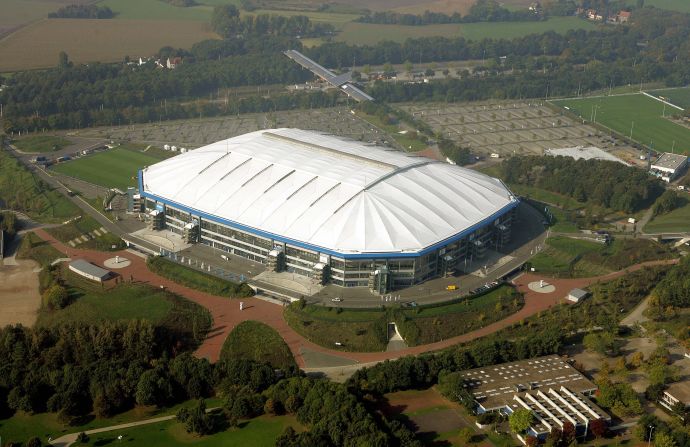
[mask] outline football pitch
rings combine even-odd
[[[642,144],[661,152],[690,153],[690,129],[675,123],[667,118],[682,111],[642,94],[625,95],[567,99],[551,101],[553,104],[566,108],[586,120],[605,126]]]
[[[161,158],[136,150],[121,148],[116,148],[55,165],[52,169],[57,172],[98,185],[110,188],[117,188],[124,191],[128,186],[136,186],[137,171],[144,167],[159,162]]]

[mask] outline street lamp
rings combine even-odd
[[[648,447],[650,446],[652,438],[652,434],[655,427],[652,425],[649,426],[650,430],[650,431],[648,443]]]

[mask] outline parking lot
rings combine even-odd
[[[73,133],[81,137],[134,142],[154,145],[161,147],[165,144],[188,148],[194,148],[246,133],[262,129],[285,127],[293,127],[311,130],[317,130],[362,141],[383,143],[387,136],[367,122],[354,116],[346,106],[326,109],[284,111],[202,119],[171,121],[156,123],[84,129]]]
[[[542,155],[545,149],[584,146],[594,146],[604,149],[614,149],[614,145],[610,137],[592,127],[565,116],[542,101],[510,101],[448,104],[444,103],[406,104],[399,107],[428,124],[436,131],[442,132],[444,136],[462,145],[470,148],[475,154],[486,154],[496,153],[501,156],[514,155]],[[625,146],[617,146],[615,152],[626,151]],[[628,148],[634,154],[638,154],[632,148]]]

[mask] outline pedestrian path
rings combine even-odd
[[[329,349],[315,344],[301,336],[288,325],[283,316],[283,306],[257,298],[243,298],[244,310],[240,311],[238,300],[215,296],[177,284],[148,270],[144,259],[132,256],[125,250],[118,252],[101,252],[70,247],[63,244],[41,229],[36,229],[35,233],[72,259],[82,258],[101,266],[108,259],[118,255],[131,259],[131,265],[117,271],[123,277],[150,284],[156,287],[162,286],[174,293],[181,295],[207,308],[213,317],[213,327],[203,344],[197,350],[195,355],[213,362],[217,361],[225,338],[239,323],[249,320],[260,321],[274,328],[285,341],[295,358],[298,365],[303,369],[307,366],[302,353],[306,350],[312,353],[321,353],[358,363],[371,363],[439,350],[491,334],[565,301],[564,298],[571,289],[586,287],[595,283],[614,279],[647,266],[676,264],[679,260],[652,261],[634,265],[623,270],[596,277],[569,279],[555,279],[534,273],[524,273],[514,280],[516,287],[524,294],[525,304],[519,311],[503,319],[468,333],[437,342],[388,352],[346,352]],[[529,289],[528,284],[542,279],[555,286],[552,293],[538,293]]]

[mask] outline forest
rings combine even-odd
[[[518,156],[505,159],[501,165],[502,178],[509,184],[517,184],[537,187],[573,198],[582,203],[590,203],[615,210],[630,213],[649,207],[665,190],[660,181],[648,175],[645,171],[615,162],[600,160],[577,160],[567,157]]]

